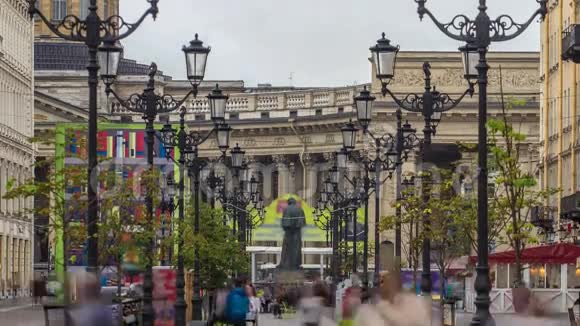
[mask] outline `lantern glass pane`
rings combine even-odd
[[[335,170],[331,170],[330,174],[331,182],[335,184],[337,184],[339,183],[340,173],[337,169]]]
[[[366,121],[370,121],[372,117],[373,101],[363,100],[362,99],[356,101],[357,116],[358,120],[362,122]]]
[[[320,199],[322,203],[324,203],[328,202],[328,196],[327,192],[322,192],[321,195]]]
[[[238,168],[242,166],[244,153],[240,151],[241,152],[232,152],[232,165],[234,168]]]
[[[377,77],[382,80],[383,79],[393,78],[394,74],[395,64],[396,52],[376,52],[374,56],[374,62],[376,66],[377,72]]]
[[[249,170],[245,169],[242,169],[240,172],[240,181],[244,182],[248,181]]]
[[[328,179],[325,183],[325,192],[328,193],[332,193],[334,191],[334,187],[333,183],[329,180]]]
[[[258,183],[256,179],[252,178],[251,183],[251,191],[253,194],[257,193],[258,187]]]
[[[218,97],[219,98],[211,98],[209,99],[209,103],[211,115],[211,119],[214,120],[224,120],[225,118],[226,104],[226,100],[227,99]]]
[[[354,148],[354,144],[353,139],[354,134],[352,130],[347,130],[346,128],[342,130],[343,145],[345,149],[352,149]]]
[[[219,126],[217,130],[217,139],[218,147],[223,150],[228,148],[229,146],[229,142],[230,128],[227,126]]]
[[[439,122],[440,121],[441,121],[442,116],[442,112],[438,111],[434,111],[431,117],[431,120]]]
[[[477,66],[479,62],[479,54],[476,50],[472,49],[467,50],[467,47],[463,47],[462,50],[463,51],[462,56],[462,61],[464,69],[464,75],[467,80],[472,80],[478,78],[478,73]]]
[[[100,69],[100,74],[103,80],[112,79],[116,77],[118,72],[118,68],[121,56],[121,52],[117,49],[110,51],[106,48],[102,48],[104,49],[98,52],[98,58]]]
[[[209,53],[189,52],[185,53],[186,58],[186,62],[187,76],[188,80],[194,85],[199,85],[202,81],[204,79],[208,54]]]
[[[342,151],[337,153],[337,164],[338,168],[342,169],[346,169],[347,167],[347,156],[345,152]]]

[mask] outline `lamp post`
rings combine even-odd
[[[489,294],[491,287],[489,276],[488,251],[488,242],[487,169],[487,88],[489,67],[486,57],[489,46],[495,42],[502,42],[511,40],[522,34],[538,15],[543,20],[547,12],[547,0],[535,0],[540,6],[524,24],[516,23],[509,15],[501,15],[492,20],[487,13],[486,0],[479,0],[478,13],[477,17],[472,20],[462,14],[454,17],[450,23],[440,23],[425,6],[427,0],[414,0],[418,5],[418,14],[421,21],[425,15],[429,16],[439,30],[452,39],[467,43],[462,49],[465,72],[465,78],[473,81],[477,80],[479,92],[478,160],[478,261],[476,269],[477,273],[475,284],[477,295],[475,300],[476,312],[472,321],[472,325],[485,325],[491,318],[489,310],[491,302]]]
[[[111,87],[116,80],[117,70],[118,59],[120,55],[120,48],[108,40],[99,50],[99,57],[104,69],[101,70],[101,76],[106,87],[105,91],[108,96],[112,94],[121,106],[132,112],[143,114],[143,118],[146,122],[147,162],[151,173],[154,168],[154,145],[156,132],[154,122],[159,114],[166,114],[174,111],[181,107],[191,96],[196,97],[199,85],[204,78],[207,57],[210,51],[210,47],[204,47],[197,34],[188,47],[184,46],[183,51],[185,55],[188,79],[192,86],[189,92],[181,99],[177,100],[169,94],[159,95],[155,93],[155,78],[157,74],[157,65],[153,62],[150,67],[148,84],[141,94],[133,94],[125,99],[119,96]],[[153,261],[150,257],[147,262],[143,285],[143,300],[144,304],[143,313],[144,324],[148,325],[154,322],[154,312],[152,304],[152,293],[153,289],[152,274]],[[183,311],[185,307],[178,296],[176,304],[176,324],[181,325],[185,322]],[[153,221],[153,199],[148,189],[146,199],[147,212],[149,221]],[[154,243],[150,243],[149,253],[153,251]],[[179,252],[181,256],[181,247]]]
[[[397,130],[395,135],[388,133],[377,137],[368,129],[372,120],[373,106],[375,99],[365,87],[358,97],[354,97],[358,123],[362,128],[364,134],[369,136],[374,141],[375,149],[375,157],[372,159],[365,156],[358,160],[363,164],[365,175],[361,189],[364,194],[365,212],[365,234],[368,234],[368,202],[370,194],[374,190],[375,200],[375,284],[377,284],[380,270],[380,232],[379,228],[380,220],[380,186],[386,181],[381,178],[381,171],[389,171],[389,179],[394,171],[401,173],[402,160],[408,158],[408,152],[418,145],[418,141],[415,132],[408,123],[402,124],[402,115],[400,111],[397,112]],[[356,134],[358,129],[350,122],[341,128],[343,139],[343,152],[347,154],[346,159],[353,157],[352,153],[356,146]],[[367,256],[368,248],[368,239],[365,243],[365,254],[363,267],[365,276],[364,283],[368,287],[368,261]],[[396,235],[397,245],[400,249],[400,226],[397,222]],[[392,57],[393,65],[398,47],[388,46],[395,53]],[[397,256],[400,260],[400,250],[396,250]],[[391,78],[394,74],[394,65],[393,70],[390,74]],[[370,178],[374,172],[374,180]],[[400,209],[396,212],[400,215]]]
[[[199,157],[199,147],[209,139],[215,133],[218,148],[224,156],[229,146],[229,142],[231,127],[225,123],[225,113],[228,96],[224,95],[221,89],[216,84],[216,88],[207,96],[210,109],[211,116],[214,126],[211,130],[205,133],[194,131],[186,132],[184,119],[185,109],[182,108],[180,124],[181,132],[183,139],[180,143],[180,152],[184,159],[184,164],[188,171],[189,176],[192,177],[192,195],[194,202],[194,235],[199,234],[200,210],[199,204],[200,186],[200,174],[206,163],[206,161]],[[201,320],[202,311],[200,273],[200,264],[199,249],[196,245],[194,249],[194,268],[193,283],[192,316],[192,320]]]
[[[224,225],[227,224],[227,216],[232,215],[234,233],[237,233],[240,244],[244,244],[251,241],[252,230],[263,222],[263,199],[258,190],[259,186],[259,181],[253,176],[249,177],[249,172],[247,166],[244,162],[245,151],[237,143],[236,146],[230,150],[231,158],[231,167],[233,170],[233,191],[228,194],[225,190],[226,181],[225,176],[219,177],[214,175],[212,170],[207,180],[208,185],[217,200],[220,201],[224,210]],[[252,208],[248,208],[251,204]]]
[[[425,162],[430,148],[432,135],[436,134],[436,129],[443,112],[450,110],[457,106],[467,94],[473,95],[473,84],[469,82],[469,87],[457,100],[453,99],[448,95],[437,91],[435,87],[431,85],[431,78],[430,65],[427,61],[423,65],[425,80],[424,92],[420,95],[415,93],[405,95],[401,101],[388,87],[395,75],[396,61],[399,47],[390,46],[390,40],[386,39],[384,32],[376,45],[370,48],[376,68],[376,76],[381,82],[383,96],[389,95],[398,106],[397,113],[400,128],[401,109],[422,114],[424,119],[423,137],[421,150],[423,162]],[[422,294],[430,296],[431,288],[430,253],[431,249],[430,240],[424,236],[422,248],[422,262],[423,266],[421,288]],[[401,185],[402,171],[399,166],[397,170],[397,181],[396,194],[397,200],[401,200]],[[428,229],[430,224],[428,214],[423,215],[423,228]],[[397,241],[400,246],[400,225],[397,225]],[[429,194],[425,191],[422,198],[426,204],[429,199]],[[403,143],[405,139],[401,139],[398,143]],[[400,216],[400,207],[396,212]],[[367,112],[366,117],[373,115]]]
[[[162,222],[161,229],[161,241],[165,241],[165,233],[167,226],[167,215],[169,215],[170,222],[177,207],[174,201],[175,195],[175,188],[174,179],[173,175],[167,175],[164,173],[162,173],[161,188],[161,195],[160,210]],[[166,267],[166,257],[168,256],[169,261],[171,261],[171,254],[172,250],[170,249],[168,253],[165,252],[165,244],[161,244],[161,265]],[[171,229],[171,222],[170,224],[170,231]]]
[[[158,13],[157,0],[148,0],[150,6],[134,24],[126,23],[121,16],[113,16],[103,19],[98,14],[97,0],[90,0],[87,17],[83,19],[70,14],[60,21],[49,20],[36,6],[36,0],[28,0],[28,12],[32,20],[36,14],[57,37],[69,41],[82,42],[88,47],[88,63],[87,68],[88,72],[89,100],[88,135],[88,186],[87,197],[88,201],[87,222],[87,256],[88,262],[87,271],[98,274],[98,209],[97,188],[92,185],[93,171],[97,170],[97,94],[99,63],[97,59],[98,48],[103,41],[114,43],[126,38],[136,30],[149,14],[155,20]],[[119,51],[116,61],[112,62],[110,66],[116,71],[121,55]]]

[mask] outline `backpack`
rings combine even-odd
[[[245,293],[244,288],[234,288],[228,295],[226,301],[225,317],[229,322],[238,323],[245,322],[246,318],[246,315],[249,310],[249,300]]]

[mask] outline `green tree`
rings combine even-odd
[[[380,227],[382,231],[394,231],[398,222],[401,226],[401,250],[406,259],[407,266],[413,270],[412,288],[415,289],[417,282],[417,273],[420,262],[420,255],[422,247],[423,232],[420,225],[425,208],[422,197],[418,193],[414,187],[410,187],[402,191],[402,200],[394,203],[393,206],[401,208],[401,213],[400,217],[393,215],[382,217]]]
[[[489,149],[496,176],[493,182],[498,191],[490,198],[491,202],[490,209],[499,221],[505,221],[506,225],[503,241],[515,251],[515,262],[517,274],[514,286],[518,287],[523,285],[521,255],[528,244],[536,243],[537,239],[534,231],[534,227],[531,223],[531,212],[533,207],[542,205],[556,191],[552,189],[543,190],[538,189],[536,180],[530,171],[524,167],[520,157],[521,149],[526,138],[525,134],[518,131],[508,119],[507,111],[511,110],[516,107],[525,105],[525,101],[517,100],[511,100],[502,105],[503,110],[500,118],[489,120],[487,124],[489,139]]]
[[[341,257],[348,257],[345,259],[341,260],[340,270],[342,275],[349,275],[353,270],[353,248],[353,241],[340,241],[338,249],[338,255]],[[364,244],[363,240],[357,240],[357,247],[356,251],[357,255],[357,270],[361,270],[364,263]],[[369,241],[367,254],[370,261],[374,256],[374,243]]]
[[[461,222],[464,218],[464,208],[466,199],[455,193],[454,182],[451,171],[447,170],[439,170],[440,179],[436,184],[428,185],[431,198],[427,204],[425,213],[427,213],[430,221],[429,227],[423,229],[423,236],[431,239],[434,253],[430,257],[436,265],[440,274],[440,287],[443,291],[445,287],[445,276],[452,263],[462,256],[469,254],[470,250],[469,240],[466,236],[466,232],[463,232]],[[443,298],[439,301],[443,310],[444,300]],[[442,314],[441,319],[442,325],[444,322],[444,317]]]
[[[194,255],[195,247],[199,246],[200,272],[200,279],[202,287],[208,289],[222,288],[229,278],[236,273],[241,274],[247,273],[249,264],[248,256],[244,248],[242,248],[228,226],[224,226],[221,218],[215,218],[222,215],[221,209],[216,209],[213,213],[211,208],[205,203],[200,203],[200,233],[196,236],[194,233],[194,223],[195,217],[192,202],[186,208],[185,220],[183,226],[184,247],[183,250],[185,267],[192,270],[194,266]]]

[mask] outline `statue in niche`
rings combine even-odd
[[[284,271],[296,271],[300,270],[302,262],[302,229],[306,224],[304,210],[297,206],[297,201],[293,198],[288,199],[288,205],[283,214],[281,225],[284,231],[284,235],[282,248],[281,259],[278,269]]]

